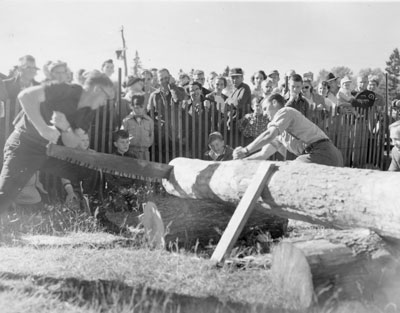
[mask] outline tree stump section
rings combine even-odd
[[[172,196],[157,196],[149,199],[155,203],[163,221],[166,230],[166,234],[165,238],[166,244],[177,242],[187,247],[191,247],[195,245],[198,240],[199,245],[206,246],[211,243],[216,244],[221,237],[222,233],[228,224],[236,208],[235,205],[228,203],[218,203],[208,200],[199,200],[183,199]],[[253,210],[241,234],[243,236],[250,232],[255,226],[262,231],[269,232],[273,238],[281,237],[286,233],[288,219],[270,215],[265,209],[258,207]],[[110,219],[118,224],[122,224],[125,220],[126,224],[135,226],[139,224],[138,216],[133,214],[106,214]]]
[[[296,301],[305,309],[313,303],[314,295],[322,303],[333,296],[343,300],[352,300],[356,299],[373,300],[380,296],[383,303],[398,301],[398,299],[391,299],[384,291],[385,286],[392,281],[398,281],[400,277],[395,273],[399,270],[398,262],[391,253],[391,247],[376,234],[366,229],[356,229],[343,231],[321,230],[319,235],[306,234],[299,238],[285,239],[273,249],[271,271],[275,282],[282,292]]]
[[[292,161],[290,162],[273,162],[278,168],[265,188],[262,194],[262,201],[257,203],[271,214],[284,217],[322,225],[333,228],[369,228],[384,237],[400,240],[400,204],[396,187],[400,185],[400,174],[393,172],[385,172],[361,169],[340,168]],[[239,160],[220,162],[213,162],[182,158],[176,158],[169,163],[174,167],[168,180],[164,179],[163,184],[168,193],[183,198],[210,200],[216,202],[227,202],[235,205],[239,202],[261,163],[270,161],[246,160]]]

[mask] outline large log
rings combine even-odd
[[[193,247],[197,240],[201,246],[205,246],[210,243],[215,244],[219,241],[222,233],[225,229],[236,207],[228,203],[218,203],[208,200],[201,200],[183,199],[168,195],[166,196],[156,196],[150,199],[156,204],[167,231],[165,238],[166,244],[177,242],[189,248]],[[252,213],[242,233],[242,237],[257,226],[261,231],[269,232],[273,238],[280,237],[286,233],[287,227],[287,219],[271,215],[263,208],[257,207]],[[126,224],[135,226],[139,223],[137,215],[133,214],[128,215],[121,213],[114,214],[108,213],[108,217],[115,222],[119,224],[126,222]]]
[[[341,229],[346,228],[369,228],[384,237],[400,239],[400,199],[396,191],[400,185],[400,174],[393,172],[385,172],[361,169],[340,168],[293,161],[289,162],[274,162],[278,169],[264,189],[258,206],[262,207],[272,214],[287,218],[295,219]],[[239,160],[220,162],[213,162],[182,158],[176,158],[169,163],[174,166],[169,180],[163,180],[163,184],[168,193],[183,198],[212,200],[216,202],[237,204],[240,200],[261,163],[269,161],[245,160]]]
[[[271,270],[275,283],[284,297],[289,297],[301,307],[309,307],[315,298],[319,299],[320,304],[333,297],[342,300],[350,300],[359,299],[371,301],[378,300],[383,306],[390,302],[399,302],[397,297],[393,297],[385,292],[385,287],[391,283],[399,280],[400,276],[396,274],[399,268],[395,256],[390,252],[391,247],[376,234],[366,229],[356,229],[339,231],[329,230],[321,230],[317,232],[307,232],[298,238],[285,239],[274,248],[272,254],[272,265]]]

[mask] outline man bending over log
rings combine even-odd
[[[268,129],[258,136],[255,140],[245,147],[237,147],[233,152],[234,159],[241,159],[249,156],[248,159],[267,159],[277,151],[284,155],[284,148],[293,153],[297,156],[296,160],[307,163],[315,163],[325,165],[343,167],[343,158],[340,151],[336,148],[324,132],[316,125],[295,109],[290,107],[285,107],[285,99],[279,94],[272,94],[267,101],[263,101],[263,114],[268,116],[271,121],[268,126]],[[259,150],[260,151],[250,156],[249,155]]]
[[[27,88],[18,95],[24,114],[7,140],[4,150],[4,159],[0,177],[0,214],[5,213],[12,202],[36,171],[41,170],[57,176],[68,178],[72,181],[82,181],[86,192],[95,189],[96,172],[55,158],[47,157],[46,152],[46,147],[49,142],[63,144],[70,147],[77,147],[81,140],[81,136],[88,131],[96,110],[114,96],[113,83],[106,75],[98,71],[92,71],[88,75],[84,86],[61,83],[51,83],[44,85]]]

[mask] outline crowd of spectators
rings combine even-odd
[[[280,94],[285,100],[285,106],[294,108],[308,118],[310,110],[320,111],[323,116],[340,114],[358,114],[355,108],[376,106],[377,111],[384,112],[386,99],[378,93],[379,80],[377,76],[357,76],[357,84],[352,89],[350,76],[338,77],[331,73],[317,84],[311,71],[301,75],[292,70],[283,75],[277,70],[267,71],[259,70],[249,76],[251,85],[245,83],[245,73],[242,68],[231,68],[228,75],[224,76],[213,71],[207,75],[200,68],[190,73],[180,73],[175,80],[167,68],[155,69],[145,69],[137,76],[129,75],[122,83],[121,103],[117,103],[117,96],[112,101],[112,105],[119,106],[117,119],[113,142],[116,154],[150,161],[150,148],[157,140],[158,133],[169,138],[168,146],[169,152],[176,148],[178,136],[188,136],[193,134],[194,126],[204,130],[204,125],[188,125],[189,133],[182,134],[173,124],[168,122],[179,118],[178,109],[186,109],[191,116],[199,114],[205,110],[219,112],[222,116],[221,122],[231,127],[234,120],[247,145],[267,129],[269,121],[268,116],[263,113],[263,105],[273,94]],[[26,55],[18,59],[18,64],[0,82],[0,129],[12,128],[20,117],[17,102],[19,93],[27,87],[51,83],[83,85],[88,72],[84,69],[77,69],[73,72],[65,61],[53,60],[46,62],[41,69],[45,79],[40,82],[35,80],[39,69],[33,56]],[[209,137],[208,146],[202,147],[203,158],[210,160],[226,160],[232,158],[232,148],[226,145],[221,134],[214,132]],[[113,60],[108,59],[98,69],[112,79],[116,68]],[[70,198],[74,198],[71,194],[71,181],[65,181],[64,186]],[[6,125],[6,114],[14,120],[12,124]],[[119,84],[114,79],[115,94],[118,95]],[[4,146],[5,136],[0,136],[0,149]],[[39,184],[35,175],[29,185]],[[115,179],[111,178],[110,184],[115,186]],[[167,147],[156,147],[156,152]],[[197,123],[204,123],[199,119],[193,119]],[[212,130],[216,130],[218,125],[213,125]],[[154,116],[154,120],[150,116],[150,111]],[[186,140],[180,138],[185,145]],[[84,135],[86,142],[88,134]]]

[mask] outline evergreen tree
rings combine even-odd
[[[135,58],[133,60],[134,63],[132,72],[135,77],[140,77],[141,75],[142,69],[143,71],[142,63],[140,59],[138,51],[136,49],[135,54]]]
[[[222,75],[225,77],[229,77],[229,73],[230,69],[229,66],[226,66],[225,70],[224,70]]]
[[[387,67],[384,69],[387,71],[388,75],[388,88],[390,93],[394,93],[399,90],[400,66],[400,56],[398,48],[395,48],[389,58],[389,61],[386,62]]]

